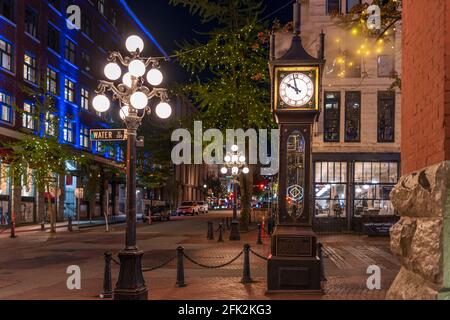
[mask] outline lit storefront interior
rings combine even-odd
[[[375,161],[357,158],[370,158],[362,155],[340,155],[347,160],[331,161],[319,160],[319,158],[326,158],[326,155],[322,154],[314,158],[314,187],[315,195],[314,202],[315,206],[314,225],[317,232],[353,232],[364,233],[364,225],[368,223],[386,223],[395,222],[397,218],[396,213],[390,200],[390,193],[398,181],[399,175],[399,156],[384,157]]]

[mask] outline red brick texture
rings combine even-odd
[[[403,5],[403,59],[402,92],[402,151],[403,175],[440,162],[450,159],[450,0],[404,0]]]

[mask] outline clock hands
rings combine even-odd
[[[303,91],[299,89],[298,90],[297,86],[293,86],[289,83],[286,85],[290,88],[295,90],[297,94],[299,94]]]

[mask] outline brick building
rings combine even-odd
[[[450,132],[449,128],[450,118],[450,2],[446,0],[405,0],[402,12],[403,35],[402,114],[402,177],[391,195],[392,200],[402,219],[391,231],[391,246],[393,253],[398,256],[402,267],[387,296],[388,299],[418,299],[422,300],[437,299],[448,300],[450,289],[450,211],[449,207],[450,169]]]
[[[326,63],[323,79],[322,113],[316,126],[313,141],[313,179],[315,194],[315,211],[314,224],[317,231],[362,231],[362,218],[370,214],[376,216],[379,222],[395,220],[393,208],[389,200],[389,194],[398,180],[400,167],[401,117],[401,95],[399,90],[390,91],[394,73],[401,74],[401,31],[399,26],[388,42],[384,43],[381,50],[373,39],[364,39],[337,25],[338,18],[333,18],[334,13],[348,14],[353,6],[361,2],[358,0],[307,0],[302,5],[302,37],[304,46],[314,57],[318,50],[319,33],[323,30],[326,35]],[[291,35],[277,33],[276,42],[276,56],[282,55],[291,45]]]
[[[165,56],[164,51],[136,17],[124,0],[85,0],[63,1],[51,0],[47,1],[35,0],[0,0],[0,141],[19,139],[25,134],[56,135],[60,143],[71,145],[74,151],[88,154],[96,162],[92,171],[98,173],[96,196],[81,205],[81,217],[100,216],[107,208],[106,202],[109,201],[109,213],[117,214],[124,209],[124,181],[107,173],[109,168],[118,166],[123,160],[123,145],[106,146],[99,143],[91,143],[88,129],[112,127],[112,118],[110,114],[96,114],[91,105],[91,101],[99,79],[104,79],[103,70],[108,51],[117,50],[125,51],[124,44],[127,37],[132,34],[140,35],[147,44],[145,51],[146,56]],[[44,206],[45,195],[30,187],[16,186],[14,197],[16,219],[18,224],[39,222],[46,218]],[[56,200],[58,208],[58,221],[75,214],[75,203],[74,192],[76,187],[80,187],[82,177],[60,177],[61,194]],[[33,116],[43,117],[42,126],[38,128],[32,116],[35,111],[35,105],[29,91],[42,89],[55,100],[55,111]],[[9,216],[11,211],[11,185],[3,176],[0,180],[0,209],[2,215]],[[68,5],[77,5],[81,10],[81,30],[66,20]],[[0,162],[0,171],[7,170],[7,164]],[[56,118],[57,128],[50,125]]]

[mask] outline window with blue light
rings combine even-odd
[[[80,146],[84,148],[89,149],[90,145],[90,139],[89,128],[84,125],[81,124],[80,127]]]
[[[71,102],[75,102],[75,83],[72,81],[66,78],[65,81],[65,86],[64,97],[66,101]]]
[[[33,130],[37,129],[36,128],[35,112],[35,108],[34,104],[28,102],[24,102],[22,113],[22,127],[26,129]]]
[[[13,71],[13,61],[14,53],[12,45],[8,42],[3,39],[0,38],[0,67],[4,69],[6,69],[10,71]]]
[[[0,15],[6,18],[11,21],[14,21],[14,9],[15,1],[13,0],[0,0]]]
[[[12,125],[13,121],[13,111],[12,113],[13,108],[12,103],[13,105],[13,96],[4,92],[0,92],[0,120],[4,122],[11,123]]]
[[[96,141],[95,148],[95,152],[99,153],[103,153],[104,151],[104,147],[102,142],[98,141],[97,143]]]
[[[53,26],[49,24],[48,27],[48,47],[54,51],[55,52],[59,54],[59,30],[58,30]]]
[[[84,50],[81,54],[81,67],[83,71],[85,71],[89,73],[91,70],[91,62],[90,55],[85,51]]]
[[[56,95],[58,94],[58,74],[56,71],[49,67],[47,67],[46,82],[46,88],[49,93]]]
[[[89,100],[90,94],[87,88],[81,88],[81,108],[86,109],[84,110],[89,110]]]
[[[74,125],[73,121],[69,117],[65,117],[64,119],[63,128],[63,140],[68,143],[74,143]]]
[[[25,13],[25,32],[31,36],[35,38],[39,37],[38,36],[38,23],[39,19],[38,12],[29,6],[26,6]]]
[[[58,125],[58,120],[54,113],[48,112],[45,115],[45,134],[51,136],[55,136]]]
[[[72,41],[70,39],[66,38],[65,41],[65,59],[70,62],[70,63],[75,65],[76,63],[76,44]]]
[[[23,68],[24,74],[24,80],[26,80],[32,83],[37,83],[37,79],[36,60],[33,56],[27,53],[25,53],[24,58],[24,70]]]

